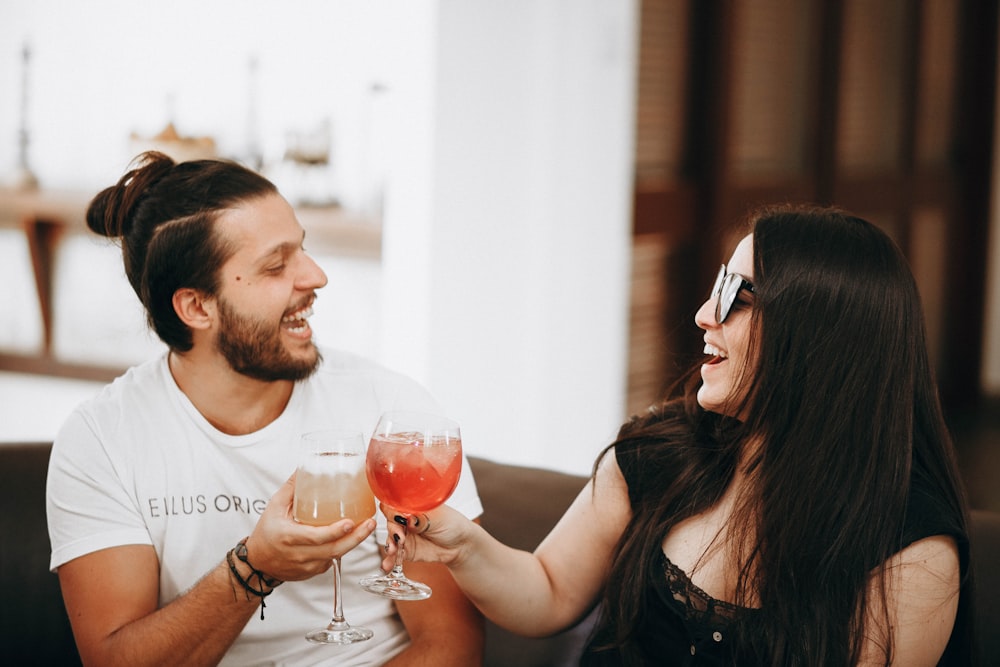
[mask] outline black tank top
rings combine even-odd
[[[672,563],[661,551],[658,555],[661,568],[653,568],[647,584],[649,592],[636,647],[646,665],[717,666],[769,664],[766,659],[738,654],[736,638],[739,627],[752,626],[752,616],[763,612],[715,599],[691,582],[687,573]],[[901,549],[918,540],[934,535],[951,535],[958,541],[963,579],[968,565],[968,544],[959,519],[943,501],[933,496],[919,479],[915,478],[909,496]],[[645,488],[644,479],[650,469],[631,450],[618,447],[616,451],[616,458],[632,496],[636,491]],[[587,667],[602,667],[624,664],[618,650],[594,650],[606,641],[598,627],[581,659],[581,665]],[[951,664],[947,657],[939,664]]]

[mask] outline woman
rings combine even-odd
[[[495,622],[521,634],[544,635],[570,626],[601,600],[601,619],[581,664],[935,665],[968,663],[969,641],[966,508],[927,353],[921,309],[914,280],[899,249],[874,225],[836,210],[786,207],[759,211],[694,320],[704,332],[706,359],[667,401],[625,424],[595,465],[592,480],[534,554],[508,549],[446,507],[429,514],[407,538],[407,559],[445,562],[469,597]]]

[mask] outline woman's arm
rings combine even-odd
[[[938,664],[950,637],[957,613],[960,583],[960,568],[958,550],[954,538],[938,535],[922,539],[908,546],[893,557],[887,565],[887,600],[890,623],[892,627],[892,664],[909,667],[933,666]],[[881,634],[877,631],[879,620],[884,618],[880,588],[877,579],[873,579],[869,592],[870,603],[868,617],[868,623],[876,638],[869,638],[863,648],[861,665],[884,665]]]
[[[606,578],[614,549],[631,516],[626,485],[613,454],[609,452],[603,459],[595,479],[588,483],[558,523],[533,553],[510,548],[496,540],[483,529],[446,506],[428,513],[430,527],[413,525],[406,539],[405,557],[410,560],[446,563],[461,588],[475,605],[494,622],[516,633],[529,636],[546,636],[565,629],[585,615],[593,605]],[[398,532],[392,508],[382,507],[389,518],[390,530]],[[390,544],[389,555],[382,565],[390,568],[396,547]]]

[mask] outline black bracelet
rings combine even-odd
[[[252,574],[247,578],[256,577],[270,588],[275,588],[284,582],[280,580],[268,577],[254,567],[248,560],[248,553],[246,543],[248,536],[239,541],[234,549],[236,557],[245,564],[252,570]]]
[[[261,620],[264,621],[264,610],[266,606],[264,598],[271,594],[276,587],[283,582],[267,577],[252,566],[247,559],[246,538],[244,538],[234,548],[227,552],[226,557],[227,563],[234,577],[244,589],[249,601],[249,595],[253,594],[261,599]],[[251,569],[251,574],[244,578],[237,568],[233,559],[234,554]],[[256,589],[251,582],[256,578],[258,583]],[[270,590],[264,591],[264,585],[268,586]]]

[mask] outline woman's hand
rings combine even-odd
[[[473,533],[479,526],[459,512],[445,505],[425,513],[407,515],[386,504],[380,502],[380,509],[387,518],[390,536],[385,546],[386,555],[382,565],[384,571],[391,571],[397,550],[402,548],[404,560],[428,562],[439,562],[449,566],[461,563]]]

